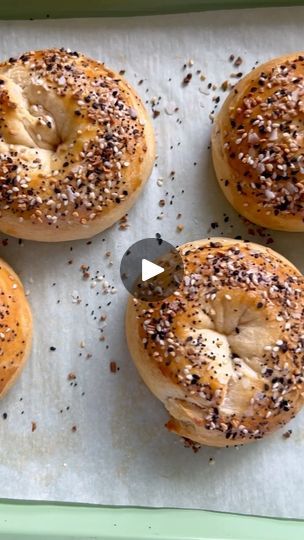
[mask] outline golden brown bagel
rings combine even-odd
[[[253,70],[235,86],[226,100],[216,118],[212,136],[212,149],[214,166],[219,183],[228,200],[239,213],[258,225],[274,229],[289,231],[304,231],[304,132],[303,128],[304,114],[304,53],[295,53],[273,59]]]
[[[288,260],[270,249],[256,244],[221,238],[186,243],[179,248],[185,271],[183,283],[176,294],[161,302],[150,304],[130,298],[126,318],[126,330],[129,349],[139,372],[147,386],[164,404],[171,416],[167,428],[181,436],[204,445],[221,447],[247,443],[258,439],[282,426],[296,414],[304,403],[303,347],[304,343],[303,301],[304,285],[302,275]]]
[[[32,339],[32,318],[30,309],[21,281],[9,265],[0,258],[0,399],[4,396],[19,375],[26,361],[30,351]]]
[[[152,169],[155,153],[153,128],[141,100],[128,83],[118,74],[107,68],[103,64],[78,53],[60,49],[52,49],[25,53],[17,59],[12,58],[0,65],[0,230],[13,236],[40,241],[60,241],[91,237],[109,227],[126,213],[135,200]]]

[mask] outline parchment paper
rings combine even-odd
[[[130,228],[121,231],[117,225],[92,240],[89,245],[84,241],[51,245],[4,239],[0,254],[21,274],[34,312],[35,330],[33,353],[21,378],[0,405],[0,497],[68,501],[124,505],[173,506],[304,518],[304,457],[303,413],[289,426],[294,431],[287,441],[281,431],[268,439],[248,447],[226,450],[202,449],[196,455],[163,427],[167,417],[163,407],[150,393],[140,380],[127,352],[123,321],[127,295],[119,279],[119,263],[124,252],[134,241],[160,233],[165,239],[177,244],[211,235],[240,236],[263,243],[274,238],[273,246],[304,270],[303,235],[276,233],[262,237],[255,226],[251,232],[224,199],[216,184],[208,148],[211,126],[209,115],[216,103],[211,98],[220,95],[222,104],[224,93],[220,90],[208,90],[208,83],[221,84],[233,72],[248,72],[255,63],[283,53],[303,49],[304,8],[249,10],[146,18],[0,22],[0,54],[5,58],[29,49],[63,46],[82,51],[105,62],[116,70],[126,69],[126,74],[151,109],[151,97],[162,98],[154,108],[161,113],[154,121],[158,139],[158,160],[154,172],[139,201],[129,213]],[[103,293],[103,281],[92,280],[98,270],[117,290],[117,294]],[[228,60],[229,54],[240,55],[244,61],[237,69]],[[82,280],[81,264],[90,266],[90,279]],[[186,88],[181,83],[188,71],[194,75]],[[120,369],[115,374],[110,372],[109,361],[115,361]],[[196,70],[201,70],[207,79],[203,82]],[[175,229],[178,223],[185,225],[181,233]],[[159,208],[159,199],[165,199],[166,206]],[[211,222],[218,223],[218,228],[210,229]],[[193,66],[181,69],[192,59]],[[163,210],[164,219],[156,219]],[[99,320],[106,313],[107,321]]]

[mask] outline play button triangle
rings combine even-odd
[[[142,281],[145,281],[150,279],[164,272],[164,268],[146,259],[142,259]]]

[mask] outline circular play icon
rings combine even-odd
[[[123,284],[131,295],[141,300],[149,302],[154,302],[162,300],[173,294],[178,289],[183,277],[183,263],[180,255],[175,247],[158,236],[155,238],[147,238],[134,243],[125,253],[122,259],[120,269],[120,273]]]

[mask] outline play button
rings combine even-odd
[[[165,271],[166,270],[162,267],[146,259],[142,259],[142,275],[141,279],[142,281],[146,281],[156,276]]]
[[[170,296],[178,289],[180,284],[183,279],[183,263],[178,251],[174,246],[167,242],[158,235],[156,238],[147,238],[134,243],[125,253],[122,259],[120,269],[121,278],[124,285],[131,295],[143,301],[150,302],[160,301]]]

